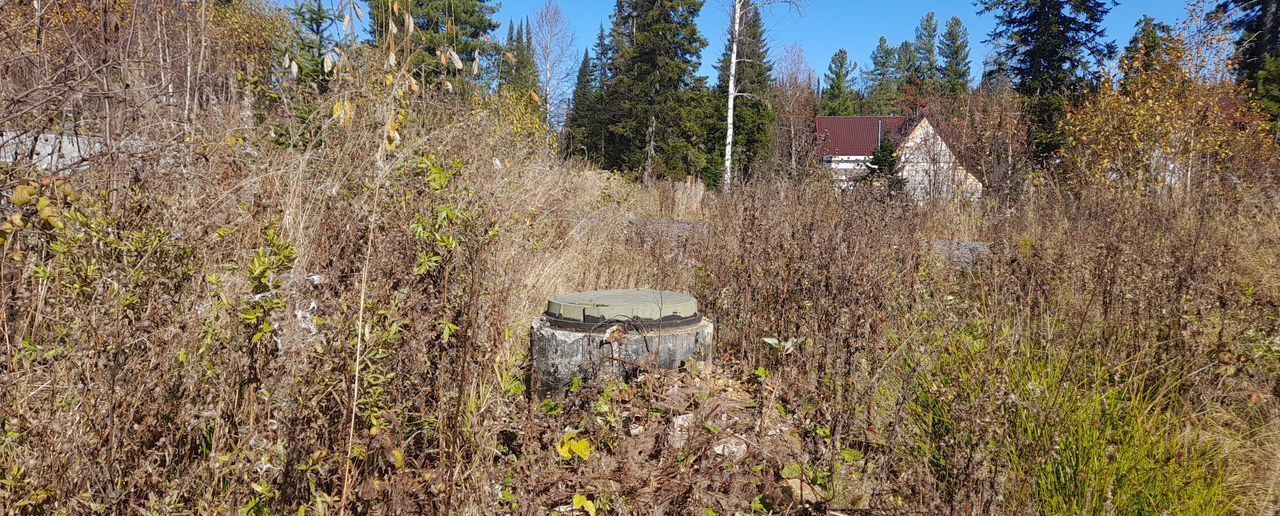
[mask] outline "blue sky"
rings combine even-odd
[[[789,45],[798,44],[804,48],[809,64],[822,75],[831,57],[840,48],[846,48],[861,68],[866,65],[880,37],[885,35],[893,45],[914,38],[914,31],[921,17],[931,11],[937,13],[941,28],[950,17],[959,16],[970,31],[974,77],[978,77],[989,48],[984,42],[994,26],[994,17],[990,15],[978,16],[972,2],[965,0],[930,1],[920,0],[808,0],[807,6],[800,13],[783,8],[771,8],[765,15],[773,56],[780,56]],[[1174,26],[1185,17],[1185,2],[1178,0],[1120,0],[1120,5],[1114,7],[1104,23],[1108,37],[1116,41],[1122,49],[1134,32],[1134,25],[1145,14]],[[600,24],[608,24],[614,0],[555,0],[560,3],[576,34],[576,51],[578,55],[594,43]],[[728,26],[729,0],[707,0],[698,21],[703,37],[710,42],[703,55],[702,74],[715,77],[714,64],[723,50]],[[505,26],[498,32],[505,35],[508,19],[533,18],[546,0],[500,0],[501,6],[495,18]]]

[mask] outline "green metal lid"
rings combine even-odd
[[[548,301],[547,315],[553,318],[565,321],[588,323],[606,321],[627,321],[654,322],[675,319],[687,319],[697,315],[698,307],[696,299],[690,295],[676,292],[641,289],[633,290],[615,290],[573,293],[554,297]]]

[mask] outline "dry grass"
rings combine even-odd
[[[922,207],[888,204],[861,192],[841,193],[823,184],[758,184],[726,197],[686,185],[636,186],[600,172],[512,151],[504,124],[486,122],[485,110],[434,102],[417,105],[400,148],[381,151],[376,122],[398,107],[362,102],[370,128],[328,126],[322,146],[277,147],[238,131],[240,146],[221,144],[175,171],[149,168],[117,209],[95,199],[96,170],[70,181],[87,195],[74,203],[47,192],[64,211],[64,229],[34,223],[6,245],[27,255],[4,263],[4,368],[4,505],[17,512],[112,510],[168,512],[339,510],[378,512],[543,512],[569,503],[576,493],[619,513],[873,508],[891,512],[1266,512],[1276,507],[1276,411],[1279,214],[1265,190],[1139,199],[1101,192],[1070,201],[1030,196],[1015,204]],[[695,292],[719,327],[716,366],[678,375],[653,375],[636,385],[590,383],[555,406],[529,401],[522,386],[527,324],[552,292],[611,287],[673,288]],[[955,269],[922,252],[921,241],[970,238],[995,243],[996,255],[968,269]],[[631,231],[633,219],[686,219],[708,224],[689,246]],[[569,426],[594,446],[589,460],[561,461],[556,450]],[[785,356],[762,342],[765,337],[806,338],[796,353]],[[438,267],[414,273],[422,252],[442,257]],[[737,438],[747,444],[741,455],[723,447]],[[432,232],[457,240],[456,247],[439,243]],[[458,213],[436,227],[443,209]]]

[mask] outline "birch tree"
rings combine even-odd
[[[553,129],[557,126],[563,117],[563,106],[572,73],[572,62],[574,39],[573,32],[559,4],[554,0],[547,0],[537,15],[531,30],[538,71],[538,86],[544,105],[544,121],[549,130],[547,134],[547,150],[551,150]]]
[[[731,189],[733,183],[734,121],[736,102],[737,98],[740,94],[737,87],[737,67],[739,63],[739,40],[741,32],[743,18],[749,8],[754,7],[762,8],[774,5],[785,5],[797,10],[803,7],[804,0],[731,0],[731,28],[729,45],[730,49],[728,64],[728,70],[726,132],[724,159],[723,187],[727,191]]]

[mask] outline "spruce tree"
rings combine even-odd
[[[969,32],[959,17],[953,17],[948,21],[946,30],[941,37],[939,52],[944,62],[942,77],[944,94],[953,98],[969,91],[971,79],[971,67],[969,45]]]
[[[612,23],[609,34],[612,54],[606,57],[611,61],[616,61],[622,52],[633,44],[635,36],[637,12],[636,8],[633,4],[640,0],[616,0],[615,9],[611,17]]]
[[[743,0],[743,11],[738,38],[738,65],[736,69],[736,85],[737,95],[734,120],[734,163],[743,173],[743,179],[750,179],[768,155],[770,140],[770,127],[775,115],[766,100],[772,85],[772,68],[761,11],[753,0]],[[728,95],[728,80],[731,38],[732,33],[716,68],[719,73],[717,93],[723,99]],[[725,136],[724,120],[727,116],[722,106],[717,127],[722,140]],[[723,155],[723,142],[715,155]]]
[[[585,51],[580,66],[565,122],[565,150],[567,154],[574,154],[590,158],[593,150],[591,145],[593,134],[598,134],[597,125],[598,95],[596,63],[589,51]]]
[[[695,73],[699,66],[700,53],[707,43],[700,35],[695,22],[703,0],[619,0],[611,42],[619,54],[611,68],[610,85],[605,89],[611,120],[604,157],[606,166],[638,172],[645,178],[660,176],[678,177],[705,173],[710,165],[708,141],[700,135],[693,133],[694,121],[704,115],[700,85]],[[711,124],[705,119],[697,122]]]
[[[898,166],[897,146],[888,136],[882,138],[867,165],[867,174],[862,179],[872,181],[884,180],[891,195],[900,193],[905,188],[905,182],[899,173]]]
[[[515,24],[509,20],[507,24],[507,33],[496,65],[498,86],[500,87],[511,84],[515,82],[514,78],[517,59],[514,52],[515,46]]]
[[[1231,27],[1240,33],[1237,42],[1240,58],[1238,71],[1242,80],[1248,82],[1254,81],[1259,73],[1266,69],[1268,59],[1280,57],[1280,0],[1224,0],[1222,8],[1233,7],[1238,14],[1231,22]]]
[[[1237,71],[1240,81],[1254,90],[1255,95],[1274,116],[1280,118],[1280,64],[1280,0],[1224,0],[1222,8],[1234,7],[1239,14],[1232,21],[1232,28],[1239,32],[1237,46],[1240,57]]]
[[[941,68],[938,58],[937,44],[938,36],[938,26],[935,12],[929,12],[921,21],[915,32],[916,38],[912,45],[915,52],[915,64],[912,79],[926,89],[932,91],[939,89],[942,83]]]
[[[514,52],[516,59],[513,81],[512,85],[522,91],[535,91],[538,86],[538,71],[535,53],[532,42],[532,31],[527,17],[517,29]]]
[[[507,38],[502,47],[502,53],[498,63],[498,88],[507,90],[521,92],[533,91],[537,89],[537,76],[538,72],[527,19],[520,23],[508,26]]]
[[[298,28],[289,56],[298,66],[297,82],[318,93],[327,93],[332,70],[326,70],[326,58],[333,50],[337,43],[331,33],[331,28],[338,22],[335,14],[325,6],[321,0],[305,0],[289,11]]]
[[[899,56],[901,48],[895,49],[889,45],[887,38],[881,37],[878,45],[871,56],[872,68],[863,74],[867,84],[866,100],[863,104],[863,114],[878,116],[885,116],[897,113],[898,105],[901,98],[901,69]]]
[[[1122,88],[1131,88],[1141,85],[1146,75],[1154,72],[1171,58],[1169,54],[1174,44],[1174,31],[1172,27],[1147,16],[1143,16],[1136,25],[1136,31],[1120,59],[1120,66],[1124,75],[1121,81]]]
[[[826,116],[854,116],[858,114],[859,108],[859,99],[852,83],[852,75],[856,69],[856,63],[850,63],[848,52],[844,49],[840,49],[832,58],[824,79],[825,87],[822,93],[822,113]]]
[[[457,54],[465,69],[469,69],[475,59],[487,60],[498,47],[488,41],[488,35],[499,27],[490,17],[498,9],[487,0],[368,0],[373,37],[381,43],[392,35],[391,26],[396,26],[396,39],[404,42],[409,53],[398,57],[408,60],[423,78],[463,76],[468,73],[456,68],[448,57],[441,62],[440,55],[449,49]],[[411,34],[403,16],[406,11],[415,26]],[[393,4],[399,4],[394,11]]]
[[[593,68],[596,74],[595,81],[598,88],[602,88],[609,82],[610,74],[610,68],[615,57],[615,53],[611,43],[603,25],[601,25],[594,48],[594,55]]]
[[[1057,127],[1072,97],[1096,78],[1096,70],[1117,53],[1114,42],[1106,41],[1102,21],[1110,9],[1111,2],[1107,0],[979,0],[980,14],[995,13],[997,25],[991,39],[998,44],[998,54],[1006,61],[1016,89],[1028,98],[1028,113],[1031,121],[1030,142],[1034,153],[1041,160],[1047,159],[1063,144]]]
[[[1266,66],[1260,71],[1255,80],[1255,94],[1261,104],[1276,118],[1280,118],[1280,57],[1272,57],[1267,60]]]

